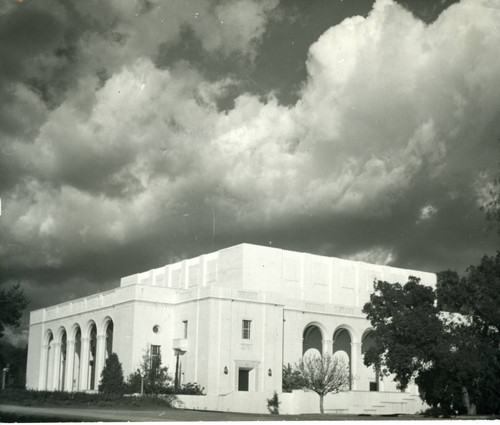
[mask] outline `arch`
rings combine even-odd
[[[333,335],[335,336],[336,333],[340,330],[346,330],[349,334],[352,343],[356,343],[359,342],[357,337],[357,333],[354,330],[349,324],[343,323],[336,327],[334,332]]]
[[[104,351],[104,359],[108,358],[109,354],[111,354],[113,347],[114,320],[110,316],[106,316],[102,321],[101,330],[102,328],[102,334],[105,338]]]
[[[352,384],[352,361],[353,363],[352,354],[352,339],[351,332],[347,328],[343,326],[338,326],[333,335],[332,354],[333,356],[345,359],[347,361],[348,365],[350,381]],[[350,390],[352,388],[350,383]]]
[[[45,331],[43,342],[44,345],[48,345],[54,338],[54,334],[52,330],[50,328]]]
[[[309,350],[316,349],[322,356],[323,352],[323,333],[321,327],[315,322],[309,324],[305,327],[303,332],[302,351],[302,356]]]
[[[46,390],[51,390],[53,383],[53,367],[54,345],[54,335],[52,330],[48,329],[45,333],[43,346],[44,350],[42,358],[43,360],[43,382],[42,387]]]
[[[368,350],[369,349],[375,345],[375,338],[373,330],[370,327],[363,332],[361,340],[361,353],[364,355]]]
[[[105,343],[104,350],[104,358],[105,360],[110,356],[113,351],[113,346],[114,328],[114,324],[113,320],[109,317],[108,317],[105,323],[104,328]]]
[[[90,338],[90,334],[93,328],[97,329],[97,327],[96,322],[92,319],[91,319],[87,321],[82,330],[82,338]]]

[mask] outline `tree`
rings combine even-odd
[[[300,375],[300,383],[302,388],[314,391],[320,396],[320,413],[324,414],[323,400],[324,402],[324,396],[330,393],[338,393],[344,391],[348,391],[350,387],[350,378],[348,366],[343,360],[337,357],[333,357],[328,354],[324,354],[323,356],[317,355],[306,356],[300,360],[296,367]]]
[[[8,325],[18,327],[24,309],[28,306],[29,302],[18,282],[17,284],[13,285],[8,290],[2,289],[0,292],[0,338],[4,336],[5,325]]]
[[[291,392],[295,389],[302,389],[301,375],[300,371],[293,368],[288,362],[287,366],[283,365],[282,370],[282,392]]]
[[[469,268],[467,277],[460,279],[456,273],[448,271],[439,274],[437,290],[419,283],[419,279],[411,277],[405,285],[376,281],[374,292],[363,309],[372,325],[376,342],[367,352],[364,359],[365,365],[373,365],[382,375],[394,374],[399,387],[403,389],[413,380],[419,385],[422,397],[428,404],[451,412],[467,410],[470,415],[476,412],[476,406],[484,413],[496,412],[500,407],[500,402],[498,398],[500,379],[499,331],[496,322],[498,314],[491,301],[500,301],[495,275],[499,270],[500,256],[496,260],[484,257],[480,266]]]
[[[500,235],[500,177],[494,178],[494,180],[489,192],[490,197],[489,201],[484,204],[481,208],[486,214],[486,219],[489,223],[490,228],[496,228],[498,234]]]
[[[101,374],[101,381],[98,388],[99,392],[108,394],[112,394],[123,395],[125,386],[122,366],[116,353],[111,353],[105,362],[105,365]]]
[[[161,357],[160,353],[152,355],[148,344],[140,366],[137,371],[129,375],[128,380],[128,386],[130,390],[137,393],[141,391],[141,381],[143,381],[144,388],[144,393],[149,394],[157,394],[167,392],[172,385],[172,379],[168,373],[168,367],[162,367]]]

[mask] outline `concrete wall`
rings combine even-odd
[[[422,402],[418,396],[397,392],[386,393],[357,391],[326,395],[324,402],[325,413],[378,415],[387,414],[414,414],[429,408],[426,404]],[[270,413],[267,407],[267,400],[272,397],[273,392],[255,393],[234,392],[226,395],[218,396],[203,396],[177,395],[176,407],[186,409],[253,413],[260,414]],[[290,393],[279,393],[279,411],[280,415],[315,414],[320,413],[319,402],[319,397],[316,393],[297,390]]]
[[[398,392],[383,392],[352,391],[335,394],[328,394],[324,399],[324,413],[352,414],[414,414],[429,408],[426,404],[422,402],[418,396],[410,394]],[[291,393],[283,393],[279,395],[280,405],[280,414],[307,414],[320,413],[319,404],[319,397],[316,393],[309,391],[295,390]]]

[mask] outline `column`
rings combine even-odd
[[[74,362],[75,340],[67,340],[66,345],[66,359],[65,382],[63,388],[65,388],[67,392],[72,392],[73,388],[73,368]]]
[[[332,356],[333,352],[333,340],[323,340],[322,343],[322,348],[323,354],[327,354],[331,356]]]
[[[357,374],[359,369],[359,363],[362,357],[361,354],[361,344],[358,342],[351,342],[351,375],[352,379],[351,390],[358,390],[358,378]]]
[[[105,358],[106,340],[106,335],[97,335],[96,357],[95,378],[95,388],[97,391],[100,381],[101,374],[104,367]]]
[[[52,382],[52,386],[51,390],[55,390],[57,391],[61,389],[60,386],[60,377],[61,355],[61,343],[59,342],[53,344],[54,355],[53,360],[53,365]]]
[[[81,338],[81,342],[80,365],[80,374],[79,383],[80,381],[79,390],[84,391],[88,389],[88,373],[89,363],[88,365],[89,359],[89,338]]]
[[[39,368],[40,374],[39,372],[38,386],[37,390],[44,390],[45,388],[46,379],[47,373],[47,358],[48,344],[43,344],[42,347],[40,355],[40,364]]]

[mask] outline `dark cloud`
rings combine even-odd
[[[429,271],[451,268],[460,271],[497,247],[498,239],[483,232],[485,222],[479,207],[487,200],[489,184],[497,172],[500,63],[495,52],[500,41],[494,29],[499,11],[472,0],[429,6],[416,2],[340,2],[216,2],[165,3],[156,1],[64,2],[50,1],[13,3],[0,9],[0,54],[9,60],[0,63],[0,138],[0,188],[3,210],[0,219],[0,267],[2,285],[20,280],[37,308],[115,287],[121,277],[244,242]]]

